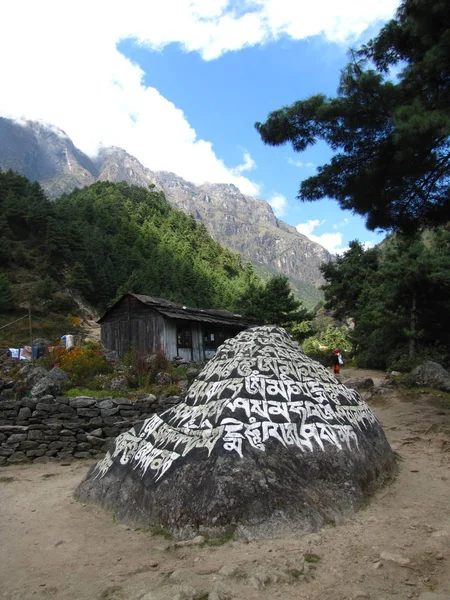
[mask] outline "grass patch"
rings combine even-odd
[[[289,573],[294,579],[299,580],[303,575],[303,570],[301,570],[293,568],[289,570]]]
[[[204,545],[209,546],[218,547],[216,546],[221,546],[232,541],[233,539],[234,534],[235,533],[231,532],[220,536],[208,538],[205,539]]]
[[[148,529],[149,533],[153,536],[158,536],[168,540],[172,540],[172,536],[171,533],[162,527],[149,527]]]
[[[121,586],[113,586],[106,589],[102,592],[101,593],[99,597],[99,600],[121,600],[124,598],[122,588]]]
[[[312,553],[305,553],[303,556],[304,562],[311,563],[317,563],[321,561],[321,557],[316,554]]]
[[[109,390],[97,390],[86,388],[79,388],[75,387],[65,391],[65,395],[69,397],[87,396],[95,398],[101,398],[112,397],[114,394]]]
[[[450,410],[450,393],[423,386],[419,386],[414,388],[401,388],[397,391],[399,396],[402,401],[414,403],[425,399],[437,408]]]
[[[439,393],[434,393],[431,399],[432,402],[437,408],[446,410],[450,410],[450,393],[444,392],[437,392]]]
[[[371,406],[386,406],[388,403],[388,397],[381,394],[376,394],[366,401]]]
[[[1,476],[0,479],[0,483],[7,483],[5,484],[15,481],[15,478],[11,476]]]
[[[33,338],[44,338],[50,341],[59,340],[62,335],[69,333],[77,335],[79,328],[73,325],[73,321],[70,317],[59,314],[44,315],[32,314],[32,326]],[[0,346],[11,347],[19,347],[30,344],[29,322],[27,318],[20,321],[0,330]],[[4,326],[19,318],[27,315],[27,310],[23,309],[6,313],[0,314],[0,327]]]

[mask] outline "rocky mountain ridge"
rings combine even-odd
[[[161,171],[151,171],[123,149],[115,147],[103,148],[93,160],[76,148],[68,136],[57,128],[30,121],[19,123],[0,117],[0,169],[11,169],[41,183],[49,197],[54,198],[77,187],[83,187],[99,180],[122,181],[141,186],[153,186],[163,191],[170,204],[204,223],[213,238],[223,245],[242,254],[244,260],[250,260],[261,275],[283,274],[289,277],[296,292],[310,306],[322,297],[318,288],[323,281],[319,269],[321,263],[330,259],[330,254],[322,247],[276,217],[267,201],[242,194],[238,188],[231,184],[210,184],[195,185],[172,173]]]

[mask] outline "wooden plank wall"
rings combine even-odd
[[[205,352],[203,336],[204,331],[223,331],[226,337],[233,337],[238,333],[238,329],[216,326],[212,324],[193,321],[171,319],[163,316],[159,313],[131,296],[127,296],[122,299],[107,315],[101,325],[101,341],[106,348],[117,351],[120,358],[132,349],[144,354],[151,354],[162,350],[169,360],[178,355],[188,360],[202,361],[213,356],[214,352],[210,351]],[[177,323],[191,327],[192,348],[177,348]]]
[[[101,325],[101,341],[106,348],[116,350],[121,358],[132,349],[145,354],[154,353],[160,350],[165,350],[164,338],[165,328],[164,318],[158,313],[135,299],[131,297],[126,297],[115,307],[109,313]]]

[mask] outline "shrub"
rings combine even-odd
[[[347,328],[343,327],[339,328],[329,324],[325,330],[314,336],[309,337],[303,341],[302,346],[303,351],[311,358],[326,366],[330,366],[330,358],[333,348],[339,348],[344,355],[351,352],[352,348],[350,333]]]
[[[52,362],[54,366],[58,366],[69,374],[73,385],[85,385],[93,379],[96,375],[107,373],[112,371],[112,366],[105,358],[99,345],[95,344],[88,344],[81,346],[77,346],[68,351],[63,348],[55,348],[51,354]]]
[[[419,365],[431,360],[440,364],[445,368],[449,368],[449,357],[448,353],[444,347],[437,346],[420,348],[416,353],[413,359],[410,358],[408,347],[404,346],[398,348],[389,355],[387,362],[388,370],[396,370],[404,373],[410,371]]]
[[[8,277],[4,274],[0,274],[0,310],[9,310],[13,308],[14,304],[14,297]]]
[[[163,351],[159,351],[155,354],[151,355],[147,355],[134,350],[124,355],[123,364],[127,369],[126,374],[128,382],[131,387],[142,389],[148,388],[155,383],[156,375],[160,372],[168,372],[172,374],[173,369],[172,365],[165,355]]]

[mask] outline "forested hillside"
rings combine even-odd
[[[49,199],[56,199],[64,193],[101,181],[119,182],[124,181],[131,185],[138,185],[147,189],[153,186],[155,191],[163,191],[166,199],[172,207],[194,216],[197,222],[202,222],[215,241],[234,252],[239,252],[245,261],[250,261],[259,275],[265,280],[275,275],[287,275],[298,298],[307,303],[310,308],[323,298],[320,287],[323,282],[319,268],[321,263],[330,259],[330,254],[321,246],[300,233],[292,226],[277,218],[268,202],[244,194],[233,185],[207,183],[197,186],[172,173],[161,171],[152,171],[123,149],[115,147],[103,148],[93,160],[78,149],[64,132],[52,126],[32,121],[18,122],[0,117],[0,169],[14,171],[40,183]]]
[[[359,242],[352,242],[347,253],[332,263],[323,265],[322,270],[327,282],[325,289],[326,306],[339,319],[352,318],[355,324],[353,339],[358,365],[373,368],[407,370],[429,358],[450,367],[450,230],[443,227],[412,236],[395,235],[379,248],[365,250]]]
[[[60,297],[58,306],[58,290],[75,290],[100,310],[123,292],[132,291],[161,297],[193,306],[235,308],[250,283],[258,280],[250,265],[243,266],[239,255],[223,248],[210,237],[205,227],[180,211],[171,208],[162,193],[123,183],[100,182],[50,202],[39,185],[10,171],[0,175],[0,311],[31,298],[52,309],[64,308],[65,300]]]

